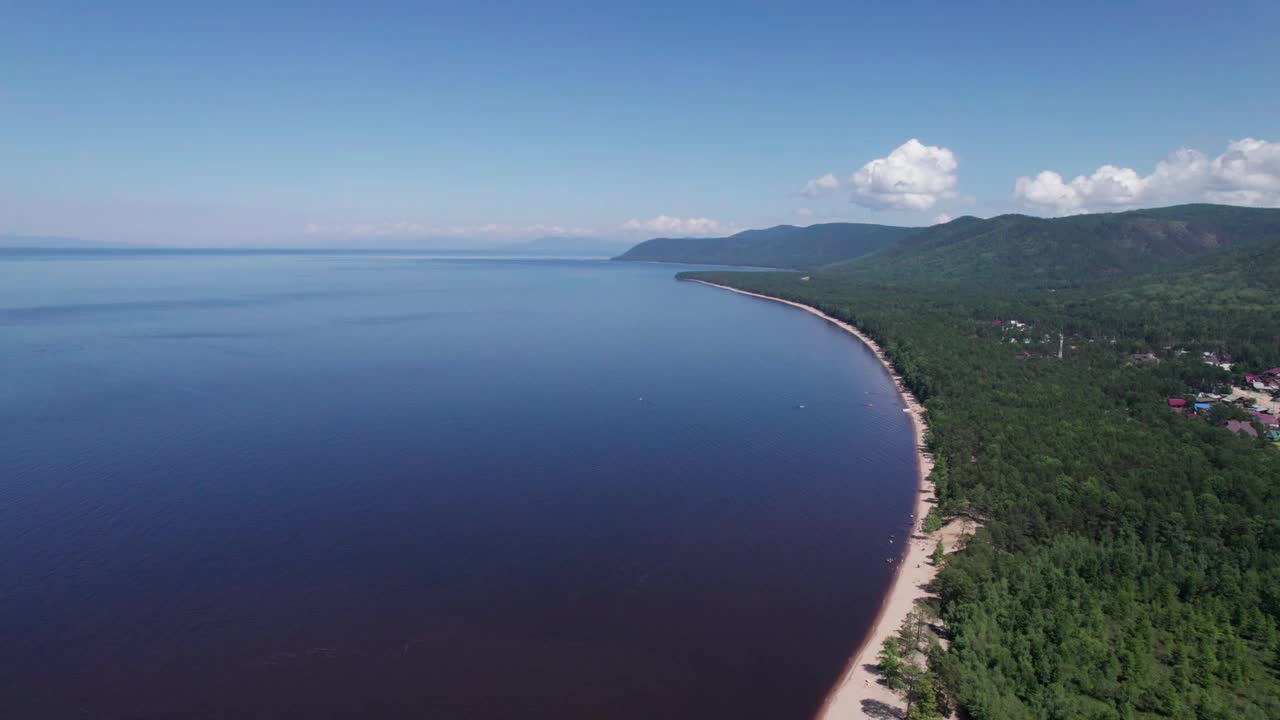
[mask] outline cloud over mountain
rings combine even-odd
[[[811,198],[815,198],[831,194],[838,190],[840,183],[836,176],[832,173],[828,173],[820,177],[809,180],[799,194],[804,197]]]
[[[1203,152],[1188,147],[1177,150],[1158,163],[1149,175],[1142,175],[1132,168],[1103,165],[1088,176],[1080,175],[1068,182],[1057,172],[1046,170],[1033,177],[1019,177],[1015,182],[1014,197],[1029,208],[1057,215],[1066,215],[1156,205],[1198,201],[1259,207],[1280,207],[1280,144],[1251,138],[1230,142],[1223,154],[1211,159]]]
[[[702,217],[681,218],[664,215],[660,215],[646,220],[632,218],[622,225],[623,230],[635,232],[645,232],[663,235],[698,236],[730,234],[741,229],[732,224],[726,224],[714,219]]]
[[[923,210],[932,208],[939,200],[954,197],[958,164],[954,153],[948,148],[925,145],[913,137],[886,156],[868,162],[851,177],[849,181],[853,187],[852,202],[873,209]]]

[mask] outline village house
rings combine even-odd
[[[1252,374],[1246,374],[1245,379],[1249,386],[1254,390],[1261,392],[1275,392],[1280,391],[1280,377],[1265,373],[1260,375]]]
[[[1245,376],[1246,383],[1251,387],[1256,390],[1268,392],[1275,392],[1280,391],[1280,368],[1272,368],[1257,374],[1251,373],[1247,373]]]
[[[1201,356],[1202,361],[1206,364],[1213,365],[1225,370],[1230,371],[1232,366],[1231,359],[1229,355],[1207,352],[1203,352]]]
[[[1240,434],[1242,433],[1251,437],[1258,437],[1257,429],[1250,422],[1235,420],[1227,420],[1226,429],[1234,433]]]
[[[1011,319],[1007,321],[1001,320],[990,320],[990,326],[1003,329],[1008,328],[1021,331],[1030,326],[1028,324],[1020,321]]]

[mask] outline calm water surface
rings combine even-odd
[[[846,335],[800,310],[671,279],[678,267],[601,262],[434,259],[410,255],[0,253],[0,718],[805,718],[815,709],[869,623],[892,570],[883,561],[908,526],[914,470],[909,421],[873,355]]]

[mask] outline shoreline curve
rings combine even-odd
[[[798,302],[697,279],[688,281],[745,295],[788,305],[818,316],[854,336],[871,350],[893,382],[906,412],[910,415],[916,447],[917,482],[910,538],[897,562],[893,576],[872,622],[814,717],[818,720],[841,720],[868,717],[863,705],[871,704],[903,707],[902,701],[891,689],[880,683],[875,671],[877,650],[887,638],[895,634],[917,602],[930,596],[926,589],[938,569],[931,563],[929,541],[935,539],[922,534],[922,522],[930,507],[936,502],[932,485],[928,480],[935,461],[925,446],[926,422],[924,418],[925,408],[912,393],[878,344],[855,326],[826,314],[814,307]],[[959,523],[952,521],[939,532],[947,553],[954,552],[964,534]]]

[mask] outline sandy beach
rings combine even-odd
[[[973,530],[968,521],[953,520],[932,536],[925,536],[921,530],[923,519],[935,501],[933,489],[927,479],[933,468],[933,459],[924,445],[926,426],[923,407],[905,385],[879,345],[854,326],[825,314],[813,307],[800,303],[699,280],[694,282],[792,306],[822,318],[855,336],[872,350],[895,383],[904,406],[911,418],[917,450],[917,496],[914,508],[915,521],[909,543],[871,629],[855,651],[840,679],[831,690],[817,716],[820,720],[841,720],[871,717],[903,717],[905,707],[903,700],[879,681],[876,669],[878,652],[885,639],[895,634],[917,602],[930,597],[926,589],[937,571],[930,558],[940,536],[947,553],[954,552],[965,535]]]

